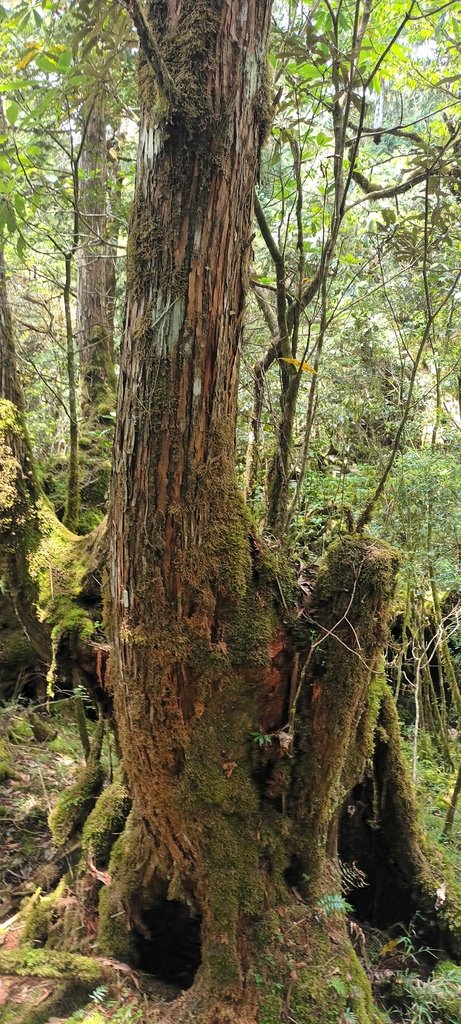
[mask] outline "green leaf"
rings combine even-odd
[[[72,62],[72,50],[66,50],[61,53],[58,59],[58,66],[60,71],[65,72],[68,70]]]
[[[26,203],[24,197],[20,194],[16,194],[14,197],[14,205],[16,211],[20,217],[25,217]]]
[[[44,54],[40,53],[35,58],[35,62],[37,67],[41,70],[48,73],[55,73],[59,72],[59,66],[55,61],[48,57]]]
[[[0,200],[0,230],[1,232],[6,225],[7,219],[7,204],[5,200]]]
[[[8,202],[6,210],[6,222],[7,228],[10,234],[14,233],[16,229],[16,219],[14,211],[11,205]]]
[[[19,233],[16,245],[16,249],[19,259],[23,262],[27,247],[26,242],[23,235]]]
[[[6,117],[10,125],[14,126],[18,116],[20,109],[19,105],[14,99],[6,106],[5,111]]]

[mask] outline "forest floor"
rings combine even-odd
[[[7,736],[12,766],[11,776],[0,783],[0,952],[19,948],[24,921],[24,910],[38,889],[43,895],[53,891],[62,876],[76,867],[82,851],[78,838],[59,850],[54,844],[48,826],[48,814],[58,798],[85,763],[78,732],[72,713],[72,701],[68,701],[49,719],[57,730],[56,739],[37,742],[22,708],[0,710],[0,735]],[[448,961],[440,965],[440,954],[418,943],[415,928],[396,925],[387,933],[350,915],[348,924],[350,935],[364,964],[377,999],[391,1024],[461,1024],[461,969]],[[59,982],[41,977],[0,974],[0,1024],[106,1024],[131,1024],[156,1019],[152,1007],[152,991],[159,1006],[177,993],[151,978],[125,965],[99,957],[95,948],[97,922],[87,918],[85,923],[90,936],[89,951],[101,965],[104,982],[83,998],[81,994],[74,1005],[67,1000],[60,1007]],[[418,794],[423,826],[430,835],[439,841],[456,773],[446,769],[423,743],[418,764]],[[449,840],[443,844],[456,872],[461,875],[461,809]],[[110,778],[113,755],[106,741],[102,754]],[[69,899],[78,899],[78,894],[71,889]],[[151,1009],[147,1011],[147,992]]]
[[[4,711],[2,716],[12,760],[14,775],[0,783],[0,950],[13,950],[19,947],[24,922],[22,912],[38,888],[44,895],[53,890],[62,876],[77,863],[81,850],[79,841],[70,842],[62,851],[54,845],[48,825],[48,815],[59,795],[73,780],[85,763],[78,731],[72,716],[72,701],[63,702],[64,710],[51,720],[58,730],[58,735],[51,741],[37,742],[21,709]],[[2,974],[0,978],[0,1024],[76,1024],[82,1020],[87,1024],[102,1024],[110,1020],[117,1024],[126,1024],[145,1020],[145,997],[142,993],[138,973],[106,961],[108,983],[97,987],[89,997],[85,1008],[78,1007],[72,1015],[68,1014],[68,999],[63,1000],[63,1015],[59,1015],[59,983],[52,979]],[[58,995],[54,1013],[49,1016],[47,1009],[54,995]],[[109,770],[110,753],[106,748],[102,754]],[[92,724],[87,723],[91,735]]]

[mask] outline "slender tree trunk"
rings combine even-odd
[[[66,326],[66,349],[67,371],[69,391],[69,450],[66,506],[63,521],[67,528],[72,532],[76,532],[78,521],[80,503],[79,472],[79,435],[77,401],[77,377],[75,361],[74,335],[72,322],[71,301],[72,267],[73,252],[68,252],[65,257],[65,282],[63,294]]]
[[[450,805],[447,813],[443,831],[443,835],[447,837],[450,835],[453,827],[456,809],[461,790],[461,766],[460,764],[458,771],[454,788],[450,801]]]
[[[276,538],[281,538],[284,532],[287,516],[287,509],[289,493],[289,484],[291,469],[294,425],[300,382],[300,373],[292,366],[281,363],[281,378],[282,382],[280,400],[280,417],[277,429],[277,448],[269,470],[267,492],[267,528]]]
[[[106,129],[103,98],[99,94],[93,102],[88,114],[85,139],[81,160],[81,180],[79,194],[80,240],[78,255],[77,302],[77,339],[79,355],[82,396],[82,414],[94,424],[107,422],[115,406],[115,380],[111,348],[110,328],[108,304],[108,268],[106,196],[108,186]]]
[[[82,451],[81,468],[81,491],[83,522],[88,529],[93,525],[91,519],[85,522],[85,513],[104,512],[110,469],[110,456],[115,398],[115,378],[113,358],[113,308],[115,288],[115,270],[113,256],[108,245],[107,192],[108,186],[106,128],[103,96],[97,95],[87,113],[86,132],[81,158],[81,177],[78,200],[78,207],[80,227],[79,236],[77,289],[77,338],[80,366],[81,402],[82,423],[80,445]]]
[[[276,357],[276,345],[271,345],[261,360],[253,366],[254,382],[254,390],[246,455],[245,476],[245,496],[248,501],[254,500],[257,485],[260,456],[260,436],[264,394],[265,375]]]

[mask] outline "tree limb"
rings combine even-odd
[[[285,278],[285,266],[283,256],[279,249],[271,232],[257,195],[255,193],[255,214],[261,233],[274,263],[277,285],[277,316],[281,353],[284,358],[291,357],[291,350],[289,342],[287,319],[287,302]]]
[[[149,24],[142,6],[137,0],[124,0],[124,5],[133,22],[137,32],[142,50],[156,77],[159,88],[171,105],[176,100],[176,88],[163,59],[157,39]]]

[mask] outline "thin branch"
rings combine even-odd
[[[256,194],[255,197],[255,214],[261,233],[274,263],[277,285],[277,316],[280,348],[283,358],[291,357],[291,351],[289,343],[287,320],[287,302],[285,278],[285,263],[281,252],[271,232],[261,205]]]
[[[135,26],[144,55],[154,72],[159,88],[172,106],[176,98],[177,94],[175,86],[161,54],[157,38],[148,22],[142,6],[137,0],[122,0]]]

